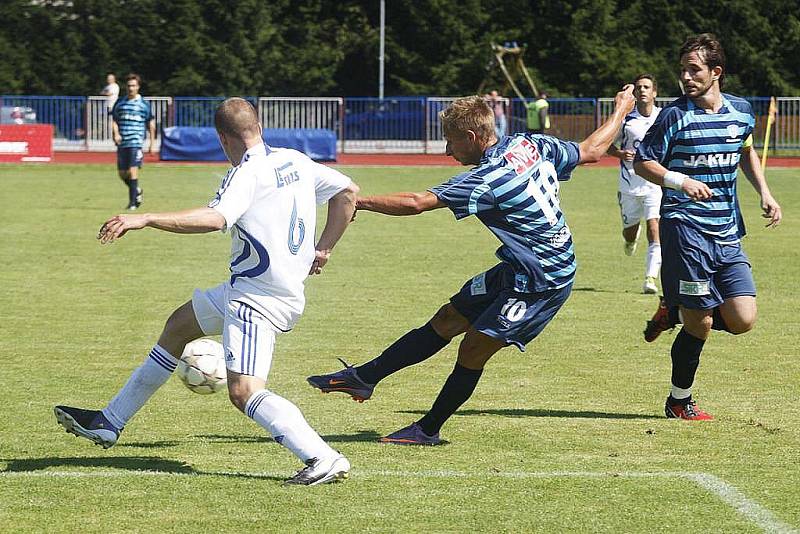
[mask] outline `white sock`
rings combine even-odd
[[[661,254],[661,248],[660,243],[649,243],[646,258],[646,277],[658,277],[659,272],[662,261]]]
[[[145,361],[136,369],[123,387],[101,412],[117,429],[122,429],[127,423],[142,407],[148,400],[169,378],[176,367],[178,360],[159,345],[156,344]]]
[[[679,388],[672,384],[671,389],[671,397],[677,400],[682,400],[687,398],[691,396],[691,388],[683,389],[684,388]]]
[[[304,462],[311,458],[328,458],[339,454],[328,445],[307,422],[298,408],[291,402],[267,390],[262,390],[254,393],[247,402],[245,406],[245,414],[271,434],[275,441],[287,448]]]

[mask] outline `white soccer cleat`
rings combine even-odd
[[[631,256],[635,253],[637,246],[637,241],[630,242],[626,241],[624,243],[624,252],[626,256]]]
[[[658,294],[658,288],[656,284],[656,280],[655,277],[646,277],[643,286],[643,290],[642,290],[644,294]]]
[[[350,463],[341,453],[335,456],[321,459],[311,458],[306,461],[306,467],[299,471],[292,477],[285,481],[283,485],[303,485],[310,486],[340,481],[349,477]]]

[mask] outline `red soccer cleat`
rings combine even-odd
[[[663,297],[659,297],[659,303],[658,308],[651,320],[648,320],[644,331],[644,338],[647,343],[652,342],[663,332],[667,330],[671,330],[676,326],[669,320],[669,309],[666,305]]]
[[[671,405],[668,398],[665,407],[665,414],[667,418],[672,418],[688,420],[713,420],[714,417],[698,408],[695,401],[691,400],[686,403],[673,405]]]

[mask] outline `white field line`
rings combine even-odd
[[[355,476],[371,478],[388,477],[411,478],[474,478],[479,479],[494,478],[537,479],[562,478],[672,478],[688,480],[715,495],[723,502],[734,509],[752,523],[767,532],[785,534],[799,532],[797,530],[779,520],[766,508],[748,498],[739,490],[722,479],[711,474],[686,472],[615,472],[569,471],[532,472],[524,471],[495,472],[491,471],[482,473],[446,470],[434,471],[354,470]],[[256,478],[285,478],[287,473],[219,471],[221,472],[182,472],[114,470],[116,471],[0,471],[0,479],[7,478],[116,478],[135,476],[171,477],[182,476],[186,477],[203,476],[238,476]]]

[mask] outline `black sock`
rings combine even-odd
[[[719,307],[713,309],[713,318],[712,329],[717,330],[730,332],[721,314]]]
[[[418,423],[424,432],[430,436],[436,434],[444,423],[455,413],[462,404],[467,401],[474,391],[483,371],[469,369],[457,363],[447,380],[430,410]]]
[[[138,179],[130,179],[128,183],[129,193],[129,205],[134,206],[136,205],[136,198],[138,194]]]
[[[672,345],[671,351],[672,365],[672,385],[684,389],[689,389],[693,384],[696,371],[699,365],[700,355],[704,345],[705,341],[694,336],[688,333],[684,327],[678,333]]]
[[[131,186],[130,185],[130,178],[126,176],[127,177],[120,176],[120,178],[127,187]]]
[[[439,336],[429,322],[422,326],[405,334],[386,349],[376,358],[356,368],[356,372],[359,378],[369,384],[377,384],[380,380],[401,369],[422,362],[435,354],[447,345],[450,341]]]

